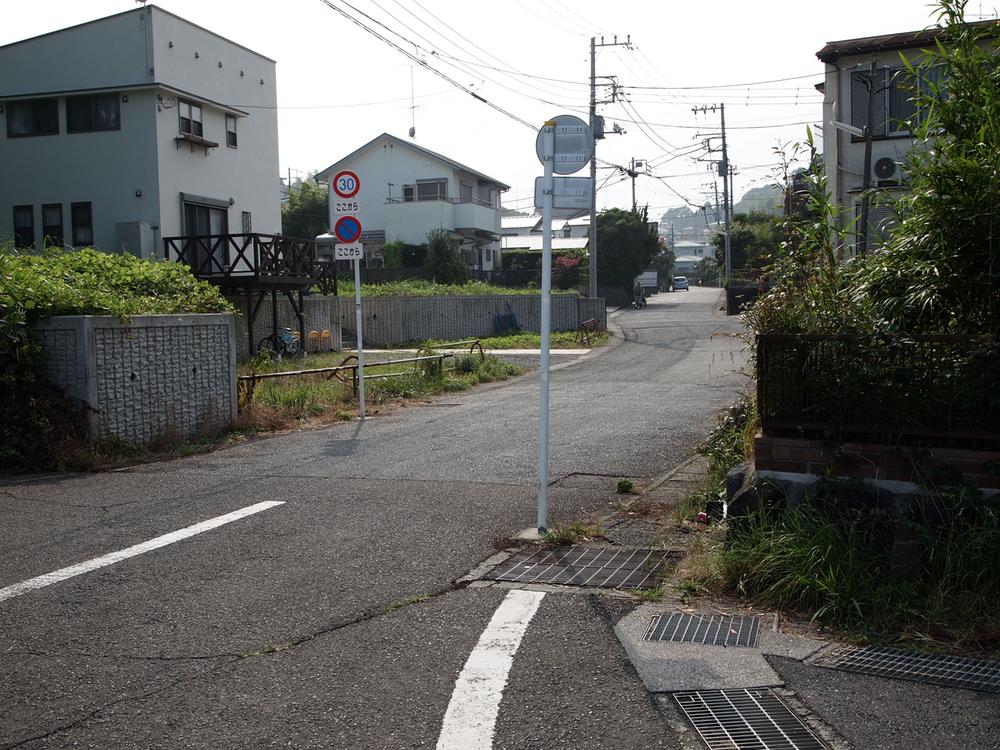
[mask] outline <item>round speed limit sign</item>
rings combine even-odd
[[[332,181],[332,187],[337,196],[344,199],[352,198],[357,195],[360,188],[360,180],[357,174],[349,170],[342,170],[335,175]]]

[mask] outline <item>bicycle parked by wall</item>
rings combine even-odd
[[[269,335],[261,339],[257,347],[257,352],[270,352],[273,359],[292,358],[302,355],[301,344],[299,338],[291,328],[286,327],[278,331],[277,340],[277,347],[275,347],[275,341],[273,336]]]

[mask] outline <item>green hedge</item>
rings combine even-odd
[[[132,315],[219,312],[233,309],[215,287],[194,278],[187,266],[167,261],[144,261],[130,255],[112,255],[89,248],[69,253],[51,249],[39,254],[21,254],[8,247],[0,247],[0,424],[0,471],[58,464],[57,454],[61,439],[79,437],[80,420],[73,415],[57,393],[40,381],[40,350],[30,331],[34,322],[56,315],[111,315],[126,318]]]

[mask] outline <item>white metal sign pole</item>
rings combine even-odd
[[[539,439],[539,475],[537,525],[538,531],[543,534],[547,531],[548,441],[549,417],[549,383],[551,308],[551,240],[554,182],[555,121],[546,121],[542,136],[544,173],[543,180],[543,236],[540,313],[541,352],[540,358]]]
[[[357,344],[358,374],[359,402],[359,419],[365,419],[364,361],[362,323],[363,319],[361,301],[360,258],[355,258],[354,265],[355,309]]]

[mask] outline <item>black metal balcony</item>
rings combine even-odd
[[[315,241],[282,236],[251,233],[169,237],[164,239],[165,257],[188,265],[196,277],[221,287],[261,290],[307,290],[316,283]]]

